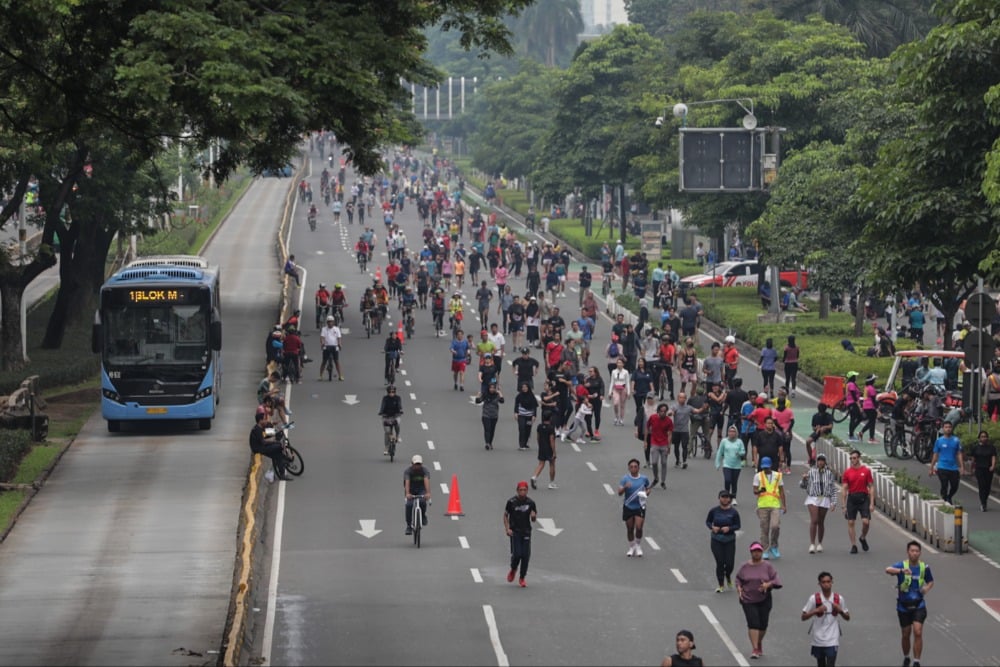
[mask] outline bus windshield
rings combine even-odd
[[[139,306],[108,307],[104,315],[104,362],[109,365],[206,365],[210,356],[208,341],[208,308],[201,305],[161,305]]]

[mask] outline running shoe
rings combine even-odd
[[[813,545],[812,542],[809,546],[808,552],[811,554],[815,553],[816,552],[816,548],[814,543]]]
[[[548,484],[548,489],[557,489],[559,488],[557,484],[554,482],[552,482]]]
[[[861,544],[862,548],[865,552],[869,551],[869,545],[866,538],[864,537],[860,537],[859,540]]]
[[[626,553],[627,557],[633,557],[635,554],[635,545],[631,545],[629,549]]]
[[[857,554],[858,552],[858,550],[857,545],[852,545],[851,549],[850,550],[850,554]]]
[[[777,559],[781,558],[781,555],[777,547],[771,547],[770,551],[773,559]]]
[[[817,543],[816,545],[816,549],[817,553],[819,553],[823,552],[823,547],[821,543]]]
[[[508,573],[506,578],[507,582],[513,582],[516,573],[513,569],[508,572]]]
[[[720,585],[715,590],[715,591],[717,594],[722,593],[725,591],[724,587]]]
[[[637,557],[641,557],[643,556],[643,552],[640,545],[637,543],[635,546],[634,556]]]
[[[519,579],[519,585],[521,588],[525,588],[526,586],[526,581],[523,577]]]
[[[531,488],[536,491],[537,487],[536,478],[531,476],[530,480]]]

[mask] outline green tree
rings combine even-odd
[[[578,0],[536,0],[533,4],[522,12],[512,23],[512,31],[519,36],[518,49],[523,55],[533,58],[550,67],[564,64],[576,48],[578,37],[584,27]]]
[[[625,0],[625,6],[630,23],[643,25],[650,34],[662,38],[679,30],[689,16],[695,12],[710,13],[739,11],[745,3],[745,0]]]

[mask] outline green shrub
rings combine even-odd
[[[0,481],[7,482],[11,480],[16,473],[20,462],[32,447],[30,432],[26,430],[16,430],[0,429]]]

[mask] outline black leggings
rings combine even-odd
[[[593,418],[594,430],[599,431],[600,430],[603,402],[602,398],[599,397],[595,399],[591,399],[591,403],[593,410]]]
[[[989,499],[994,473],[990,471],[988,467],[975,467],[975,474],[978,487],[980,503],[982,507],[986,507]]]
[[[711,549],[716,565],[716,577],[719,587],[723,586],[724,582],[730,578],[734,569],[736,541],[722,542],[715,539],[710,539]]]
[[[517,418],[518,426],[518,442],[519,448],[527,448],[531,433],[533,417],[529,416],[523,416],[519,415]]]
[[[797,386],[798,362],[792,363],[784,363],[784,370],[786,378],[786,382],[787,386],[790,391],[795,391]]]
[[[510,536],[511,552],[510,570],[513,571],[520,569],[520,578],[525,578],[531,554],[531,550],[530,533],[521,533],[516,531]]]
[[[857,428],[860,424],[862,420],[862,414],[860,405],[856,402],[849,406],[848,410],[849,418],[849,436],[853,437]]]
[[[497,418],[482,417],[482,421],[484,430],[484,443],[492,446],[498,420]]]
[[[960,474],[958,470],[941,470],[939,467],[936,472],[940,482],[940,494],[943,500],[951,504],[953,501],[953,497],[959,488]]]
[[[868,430],[870,439],[875,439],[875,429],[877,417],[877,411],[874,407],[870,409],[865,409],[864,412],[867,422],[861,431],[861,434]]]

